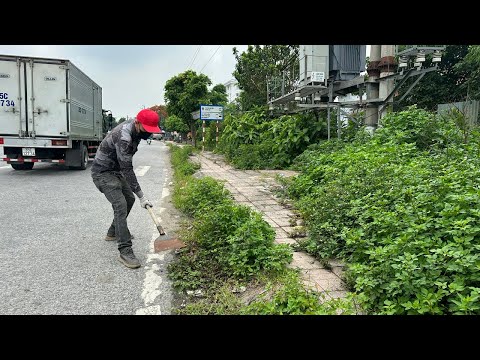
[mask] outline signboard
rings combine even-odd
[[[311,75],[311,81],[314,82],[324,82],[325,78],[325,73],[323,72],[313,72],[312,70]]]
[[[217,105],[200,105],[200,119],[203,120],[223,120],[223,106]]]

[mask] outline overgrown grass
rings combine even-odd
[[[332,299],[325,295],[303,287],[300,281],[298,271],[290,269],[285,269],[272,276],[260,276],[254,281],[250,282],[247,290],[242,293],[238,293],[239,284],[226,283],[209,295],[190,303],[183,308],[176,311],[177,314],[192,315],[341,315],[350,315],[361,314],[359,299],[352,294],[345,298]],[[256,294],[248,296],[243,295],[252,289],[257,289]]]
[[[173,198],[174,204],[188,217],[179,232],[181,240],[185,242],[186,247],[180,250],[176,261],[169,265],[168,271],[174,287],[180,291],[192,290],[202,294],[200,300],[180,312],[195,313],[241,313],[242,305],[235,298],[228,295],[234,284],[253,284],[261,278],[269,278],[286,271],[286,266],[292,261],[292,250],[287,244],[274,244],[275,233],[272,227],[262,218],[261,214],[246,206],[237,204],[221,182],[209,177],[196,178],[192,176],[196,166],[188,163],[192,148],[172,146],[172,162],[175,173],[175,182]]]
[[[357,314],[357,302],[349,298],[326,301],[320,305],[321,294],[305,289],[301,283],[297,271],[287,268],[292,259],[292,249],[287,244],[274,244],[275,233],[272,227],[262,219],[261,214],[246,206],[237,204],[221,182],[209,177],[197,178],[193,176],[197,165],[189,164],[189,157],[193,148],[172,146],[172,163],[175,171],[174,204],[187,216],[179,232],[179,237],[187,246],[179,251],[177,259],[168,266],[168,273],[174,287],[179,291],[190,294],[188,305],[175,311],[179,314],[233,314],[256,315],[279,314]]]
[[[295,167],[303,173],[288,182],[288,195],[294,199],[306,222],[309,235],[305,248],[321,259],[332,257],[343,257],[349,264],[346,273],[350,286],[363,300],[367,312],[378,314],[480,314],[480,224],[480,189],[478,182],[480,175],[480,136],[477,130],[467,130],[457,118],[438,118],[433,114],[414,108],[391,114],[382,120],[383,126],[373,137],[360,132],[352,143],[334,141],[310,148],[295,160]]]

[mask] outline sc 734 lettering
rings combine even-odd
[[[0,92],[0,106],[7,106],[7,107],[11,106],[15,106],[14,101],[8,99],[8,94],[6,93]]]

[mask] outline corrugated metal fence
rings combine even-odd
[[[479,117],[480,101],[469,100],[471,101],[458,102],[445,104],[438,104],[437,111],[437,115],[443,112],[447,112],[448,110],[456,108],[466,116],[467,122],[471,125],[479,125]]]

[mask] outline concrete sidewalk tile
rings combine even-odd
[[[300,276],[302,280],[306,283],[313,283],[317,285],[323,289],[327,291],[345,291],[346,289],[345,285],[339,278],[334,275],[334,278],[325,278],[325,273],[318,270],[314,271],[302,272]]]
[[[332,267],[343,267],[345,265],[344,262],[338,259],[327,259],[328,264]]]
[[[251,202],[247,201],[237,201],[237,204],[242,205],[244,205],[250,207],[255,210],[257,210],[256,208]]]
[[[278,226],[283,227],[289,227],[291,226],[289,218],[282,218],[274,217],[276,218],[272,218],[272,219]]]
[[[241,194],[239,191],[232,187],[227,187],[227,186],[225,187],[232,195]]]
[[[304,270],[323,269],[323,265],[317,260],[312,256],[304,252],[294,252],[292,261],[290,265],[293,267],[298,268]]]
[[[340,278],[344,279],[344,267],[342,266],[336,266],[331,268],[333,269],[331,270],[334,274]]]
[[[255,205],[257,208],[262,209],[262,212],[265,208],[265,206],[261,204],[263,203],[261,202],[255,201],[251,201],[251,203]]]
[[[276,238],[275,241],[277,243],[282,244],[297,245],[298,243],[294,239],[290,238]]]
[[[248,193],[254,195],[252,194],[256,194],[256,193],[251,191],[251,187],[249,186],[245,186],[242,184],[237,184],[239,183],[235,184],[236,189],[243,194],[247,194]]]
[[[259,198],[258,194],[250,192],[244,192],[246,193],[242,193],[247,197],[248,197],[250,201],[258,203],[267,201],[268,199]]]
[[[303,273],[305,277],[310,277],[316,281],[319,280],[324,280],[339,281],[339,278],[333,273],[329,270],[324,268],[314,268],[312,269],[304,269]]]
[[[278,227],[276,223],[271,219],[268,217],[263,215],[262,217],[268,224],[274,228]]]
[[[269,212],[273,214],[278,217],[286,218],[290,218],[295,217],[293,213],[291,211],[284,209],[280,209],[282,210],[276,210],[278,211],[272,210],[274,211],[266,210]]]
[[[281,205],[278,203],[275,205],[269,205],[265,207],[265,211],[273,212],[285,210],[285,208]]]
[[[278,201],[275,200],[271,198],[269,199],[265,201],[264,200],[265,205],[278,205]]]
[[[321,284],[316,283],[316,282],[303,279],[301,279],[301,281],[303,285],[306,289],[309,289],[317,292],[321,294],[322,294],[326,291],[319,285]],[[325,296],[327,299],[326,295]]]
[[[250,200],[243,195],[239,193],[235,193],[237,194],[233,194],[235,200],[241,202],[246,202]]]
[[[283,230],[287,232],[289,235],[290,237],[292,234],[296,234],[296,230],[295,227],[289,226],[282,226]]]
[[[325,294],[326,296],[331,298],[332,299],[344,298],[347,296],[348,292],[349,291],[343,290],[336,290],[334,291],[325,291]]]
[[[253,194],[249,196],[249,197],[251,201],[265,201],[272,200],[272,197],[268,195],[260,194]]]
[[[265,210],[264,213],[267,216],[271,218],[275,217],[277,213],[273,211],[269,211]]]
[[[278,227],[274,227],[274,229],[276,233],[276,238],[286,238],[290,237],[288,235],[282,228]]]

